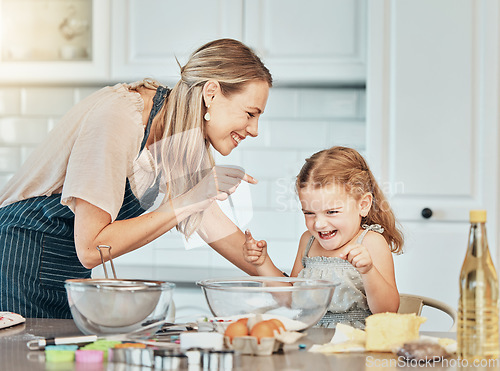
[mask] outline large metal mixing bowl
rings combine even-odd
[[[209,307],[215,317],[229,317],[247,315],[262,314],[265,318],[274,317],[283,320],[287,330],[294,330],[298,331],[306,329],[314,325],[323,317],[332,298],[334,290],[338,283],[333,281],[286,277],[238,277],[223,279],[210,279],[196,282],[203,290]]]
[[[78,328],[86,334],[114,334],[130,332],[148,324],[165,319],[172,297],[175,284],[163,281],[130,280],[116,279],[71,279],[64,282],[72,315]]]

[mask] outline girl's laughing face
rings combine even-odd
[[[299,198],[305,218],[306,227],[310,232],[318,241],[323,248],[327,250],[336,250],[351,242],[359,232],[362,217],[367,215],[372,202],[371,194],[366,194],[358,201],[346,191],[345,187],[334,184],[319,188],[307,187],[299,190]]]
[[[214,149],[224,156],[226,156],[244,140],[247,136],[256,137],[258,134],[258,121],[265,108],[267,102],[269,91],[269,86],[267,82],[262,80],[256,80],[247,83],[242,91],[231,95],[227,97],[222,94],[220,87],[217,82],[207,82],[207,86],[205,89],[205,103],[210,106],[207,110],[210,115],[210,120],[205,122],[206,136]],[[216,86],[208,85],[215,84]]]

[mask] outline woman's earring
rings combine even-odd
[[[210,105],[207,106],[207,111],[204,116],[204,118],[206,121],[210,121],[211,117],[209,112],[208,111],[209,107],[210,109]]]

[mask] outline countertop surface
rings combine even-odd
[[[299,340],[299,342],[291,345],[285,345],[283,353],[276,353],[271,356],[241,356],[239,370],[263,370],[267,371],[280,370],[358,370],[397,369],[403,366],[402,361],[390,353],[356,353],[329,355],[307,352],[312,344],[321,344],[329,342],[335,331],[330,329],[313,329],[307,330],[307,336]],[[0,366],[2,370],[8,371],[15,370],[28,371],[45,370],[90,370],[94,371],[109,370],[143,370],[150,369],[114,363],[92,364],[79,364],[75,363],[61,364],[44,362],[44,351],[29,351],[26,345],[28,341],[43,337],[57,337],[82,335],[72,320],[54,319],[27,319],[26,323],[9,328],[0,330]],[[435,363],[431,364],[432,368],[454,370],[461,369],[457,359],[448,359],[446,364]],[[497,359],[497,364],[492,367],[483,367],[482,369],[500,370]],[[444,333],[426,333],[431,335],[440,336],[451,335]],[[306,344],[306,349],[299,349],[298,343]]]

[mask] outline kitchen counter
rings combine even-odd
[[[359,353],[328,355],[313,353],[307,351],[312,344],[322,344],[328,342],[333,335],[334,331],[330,329],[308,329],[306,337],[301,339],[297,344],[286,345],[283,353],[266,356],[241,356],[241,366],[238,370],[263,370],[267,371],[280,370],[359,370],[396,369],[402,366],[402,361],[389,353]],[[44,351],[29,351],[26,345],[27,341],[43,337],[82,335],[72,320],[52,319],[27,319],[26,323],[11,328],[0,330],[0,359],[1,369],[6,371],[17,370],[23,371],[50,370],[90,370],[95,371],[108,370],[142,370],[147,369],[133,366],[125,368],[117,364],[102,364],[96,365],[69,363],[71,364],[44,363]],[[450,359],[446,365],[434,364],[437,369],[457,370],[459,365],[457,359]],[[450,333],[426,333],[437,336],[450,336]],[[298,347],[298,343],[306,344],[306,349],[301,351]],[[500,367],[482,367],[486,370],[499,370]]]

